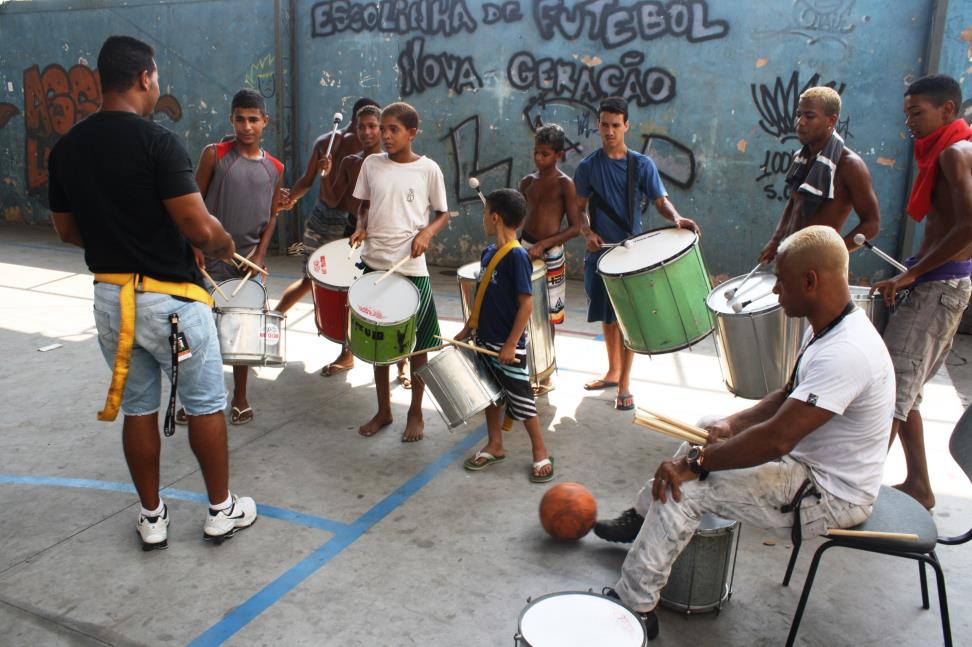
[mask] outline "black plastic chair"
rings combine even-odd
[[[855,537],[832,537],[818,548],[813,557],[800,600],[792,622],[786,645],[791,647],[794,643],[822,554],[832,547],[849,548],[916,560],[919,564],[919,574],[923,609],[930,609],[925,564],[935,569],[943,634],[945,647],[952,647],[952,642],[943,569],[935,552],[936,544],[955,545],[972,541],[972,529],[957,537],[940,537],[932,516],[916,501],[909,496],[892,488],[882,486],[872,514],[867,521],[851,529],[857,531],[871,531],[914,534],[919,537],[917,541]],[[972,406],[965,411],[954,429],[949,443],[950,454],[972,481]],[[795,542],[783,585],[788,585],[794,563],[800,546]]]

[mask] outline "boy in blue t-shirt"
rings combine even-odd
[[[485,277],[489,264],[497,254],[503,254],[489,277],[477,322],[472,315],[455,339],[463,340],[473,333],[478,344],[498,353],[498,357],[482,355],[502,389],[506,402],[506,413],[509,418],[523,421],[532,443],[533,463],[529,481],[540,483],[552,480],[554,464],[544,445],[526,361],[526,327],[532,313],[532,264],[528,252],[517,242],[517,230],[526,218],[527,206],[524,197],[516,190],[499,188],[486,198],[483,221],[486,234],[495,236],[496,242],[485,249],[481,258],[481,280]],[[485,410],[489,437],[486,446],[464,462],[465,469],[476,471],[506,459],[501,428],[503,415],[499,405],[492,405]]]

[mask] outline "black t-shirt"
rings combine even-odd
[[[49,156],[49,198],[52,211],[73,213],[85,246],[85,261],[93,273],[139,273],[161,280],[202,284],[189,242],[179,233],[161,200],[198,192],[190,158],[179,138],[167,129],[133,113],[123,112],[98,112],[76,124],[54,146]]]

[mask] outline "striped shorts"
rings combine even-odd
[[[437,313],[433,299],[429,276],[411,276],[401,275],[413,283],[418,289],[420,297],[419,310],[417,315],[416,330],[416,342],[415,351],[433,348],[442,343],[435,337],[441,334],[437,317]],[[364,266],[365,273],[380,271],[365,265]]]
[[[506,403],[507,416],[514,420],[526,420],[538,415],[534,396],[527,366],[527,356],[525,348],[516,348],[516,364],[501,364],[496,357],[485,355],[480,355],[501,387]],[[477,340],[478,344],[496,352],[500,351],[502,345]]]

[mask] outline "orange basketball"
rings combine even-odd
[[[578,483],[566,482],[554,486],[545,493],[540,503],[539,511],[542,527],[554,538],[562,540],[577,540],[587,534],[595,524],[597,516],[596,502],[590,491]]]

